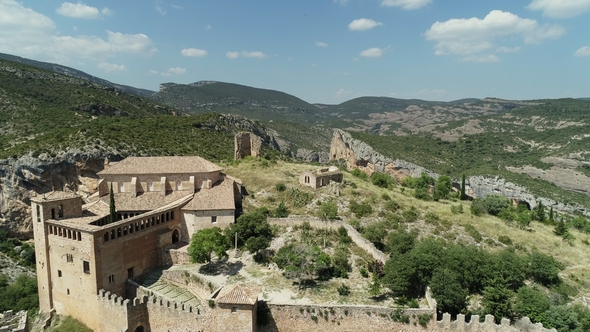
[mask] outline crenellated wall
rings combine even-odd
[[[466,322],[464,315],[458,314],[456,321],[451,321],[451,315],[445,313],[442,320],[436,322],[437,331],[446,332],[516,332],[522,331],[533,332],[557,332],[556,329],[545,329],[541,323],[533,324],[527,316],[517,321],[512,326],[509,319],[503,317],[500,324],[496,324],[492,315],[485,315],[485,322],[479,322],[479,315],[472,315],[470,321]]]

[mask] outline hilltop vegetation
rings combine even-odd
[[[384,267],[353,249],[354,255],[341,254],[350,265],[350,271],[336,254],[347,240],[340,231],[313,230],[304,225],[291,231],[286,227],[275,231],[275,236],[297,232],[277,248],[269,255],[283,271],[284,277],[296,281],[291,291],[319,301],[335,301],[343,303],[385,304],[406,306],[422,295],[427,284],[431,287],[441,309],[457,314],[490,314],[512,318],[526,315],[548,327],[556,327],[560,331],[582,331],[590,325],[590,312],[581,306],[565,305],[590,293],[589,268],[588,220],[566,218],[565,228],[573,237],[567,239],[557,233],[557,221],[549,221],[548,212],[517,210],[500,197],[471,203],[459,200],[455,193],[437,201],[414,198],[418,189],[393,184],[385,185],[361,175],[345,172],[340,196],[331,195],[326,187],[316,190],[298,185],[298,174],[310,166],[263,160],[236,161],[224,167],[228,173],[242,178],[250,193],[244,204],[246,211],[253,213],[264,210],[273,215],[281,205],[293,215],[316,215],[328,204],[336,207],[336,219],[342,219],[391,257]],[[528,221],[522,224],[511,218],[521,218],[517,214],[526,215]],[[344,267],[345,273],[331,274],[337,266]],[[301,260],[308,262],[304,270],[296,268]],[[481,206],[484,212],[473,212],[472,206]],[[302,250],[301,243],[307,243],[308,251]],[[302,279],[307,280],[304,287],[299,286]],[[495,217],[484,211],[500,215]],[[559,218],[552,213],[552,220]]]

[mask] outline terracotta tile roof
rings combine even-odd
[[[112,163],[103,170],[97,173],[100,175],[154,174],[164,175],[169,174],[203,173],[219,171],[223,170],[219,166],[203,158],[196,156],[169,156],[165,157],[129,157],[117,163]]]
[[[185,211],[220,210],[235,210],[234,191],[233,186],[235,181],[226,177],[224,180],[216,183],[209,189],[201,189],[196,192],[192,200],[181,209]]]
[[[256,304],[258,297],[259,289],[255,289],[245,286],[237,285],[232,288],[225,290],[228,286],[223,289],[216,300],[217,303],[228,304],[245,304],[252,305]]]
[[[147,211],[154,210],[160,207],[168,204],[186,196],[194,194],[190,191],[172,191],[164,196],[159,192],[144,192],[135,197],[130,193],[114,193],[115,203],[116,211]],[[101,197],[101,201],[108,207],[110,198],[106,195]]]

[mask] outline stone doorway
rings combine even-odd
[[[178,229],[175,229],[172,234],[172,242],[173,244],[179,242],[179,233]]]

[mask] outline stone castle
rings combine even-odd
[[[84,202],[81,197],[69,192],[54,191],[31,199],[40,307],[41,311],[73,316],[97,331],[121,331],[123,327],[107,328],[105,320],[115,326],[120,325],[101,314],[105,297],[110,299],[129,298],[126,293],[126,281],[161,266],[169,265],[169,248],[188,243],[193,233],[201,229],[218,226],[223,228],[234,222],[236,212],[241,206],[241,181],[223,173],[220,167],[200,157],[130,157],[118,163],[109,163],[99,174],[98,192]],[[143,318],[126,321],[123,330],[139,331],[151,325],[147,309]],[[110,222],[111,190],[116,210],[116,220]]]
[[[386,307],[342,305],[295,305],[258,301],[259,289],[241,285],[216,289],[206,300],[208,306],[194,307],[164,299],[138,288],[132,280],[155,269],[187,262],[186,254],[177,256],[197,230],[218,226],[223,228],[233,223],[241,207],[242,187],[240,180],[224,174],[219,166],[199,157],[131,157],[117,163],[108,163],[99,174],[98,192],[85,200],[71,192],[55,191],[31,199],[40,307],[42,312],[73,316],[95,331],[127,331],[134,332],[157,331],[238,331],[249,332],[308,331],[320,329],[326,331],[358,331],[370,326],[373,331],[549,331],[524,319],[517,328],[504,321],[499,325],[494,324],[493,317],[486,317],[485,323],[465,322],[464,316],[451,323],[449,315],[436,323],[436,301],[427,293],[429,308],[398,310]],[[193,282],[183,275],[176,283],[180,286]],[[419,316],[429,316],[427,326],[417,324]],[[409,320],[406,324],[393,319],[398,315],[406,315]],[[111,206],[116,208],[116,219],[111,221]],[[284,219],[273,221],[283,225]],[[360,234],[352,239],[363,240]]]

